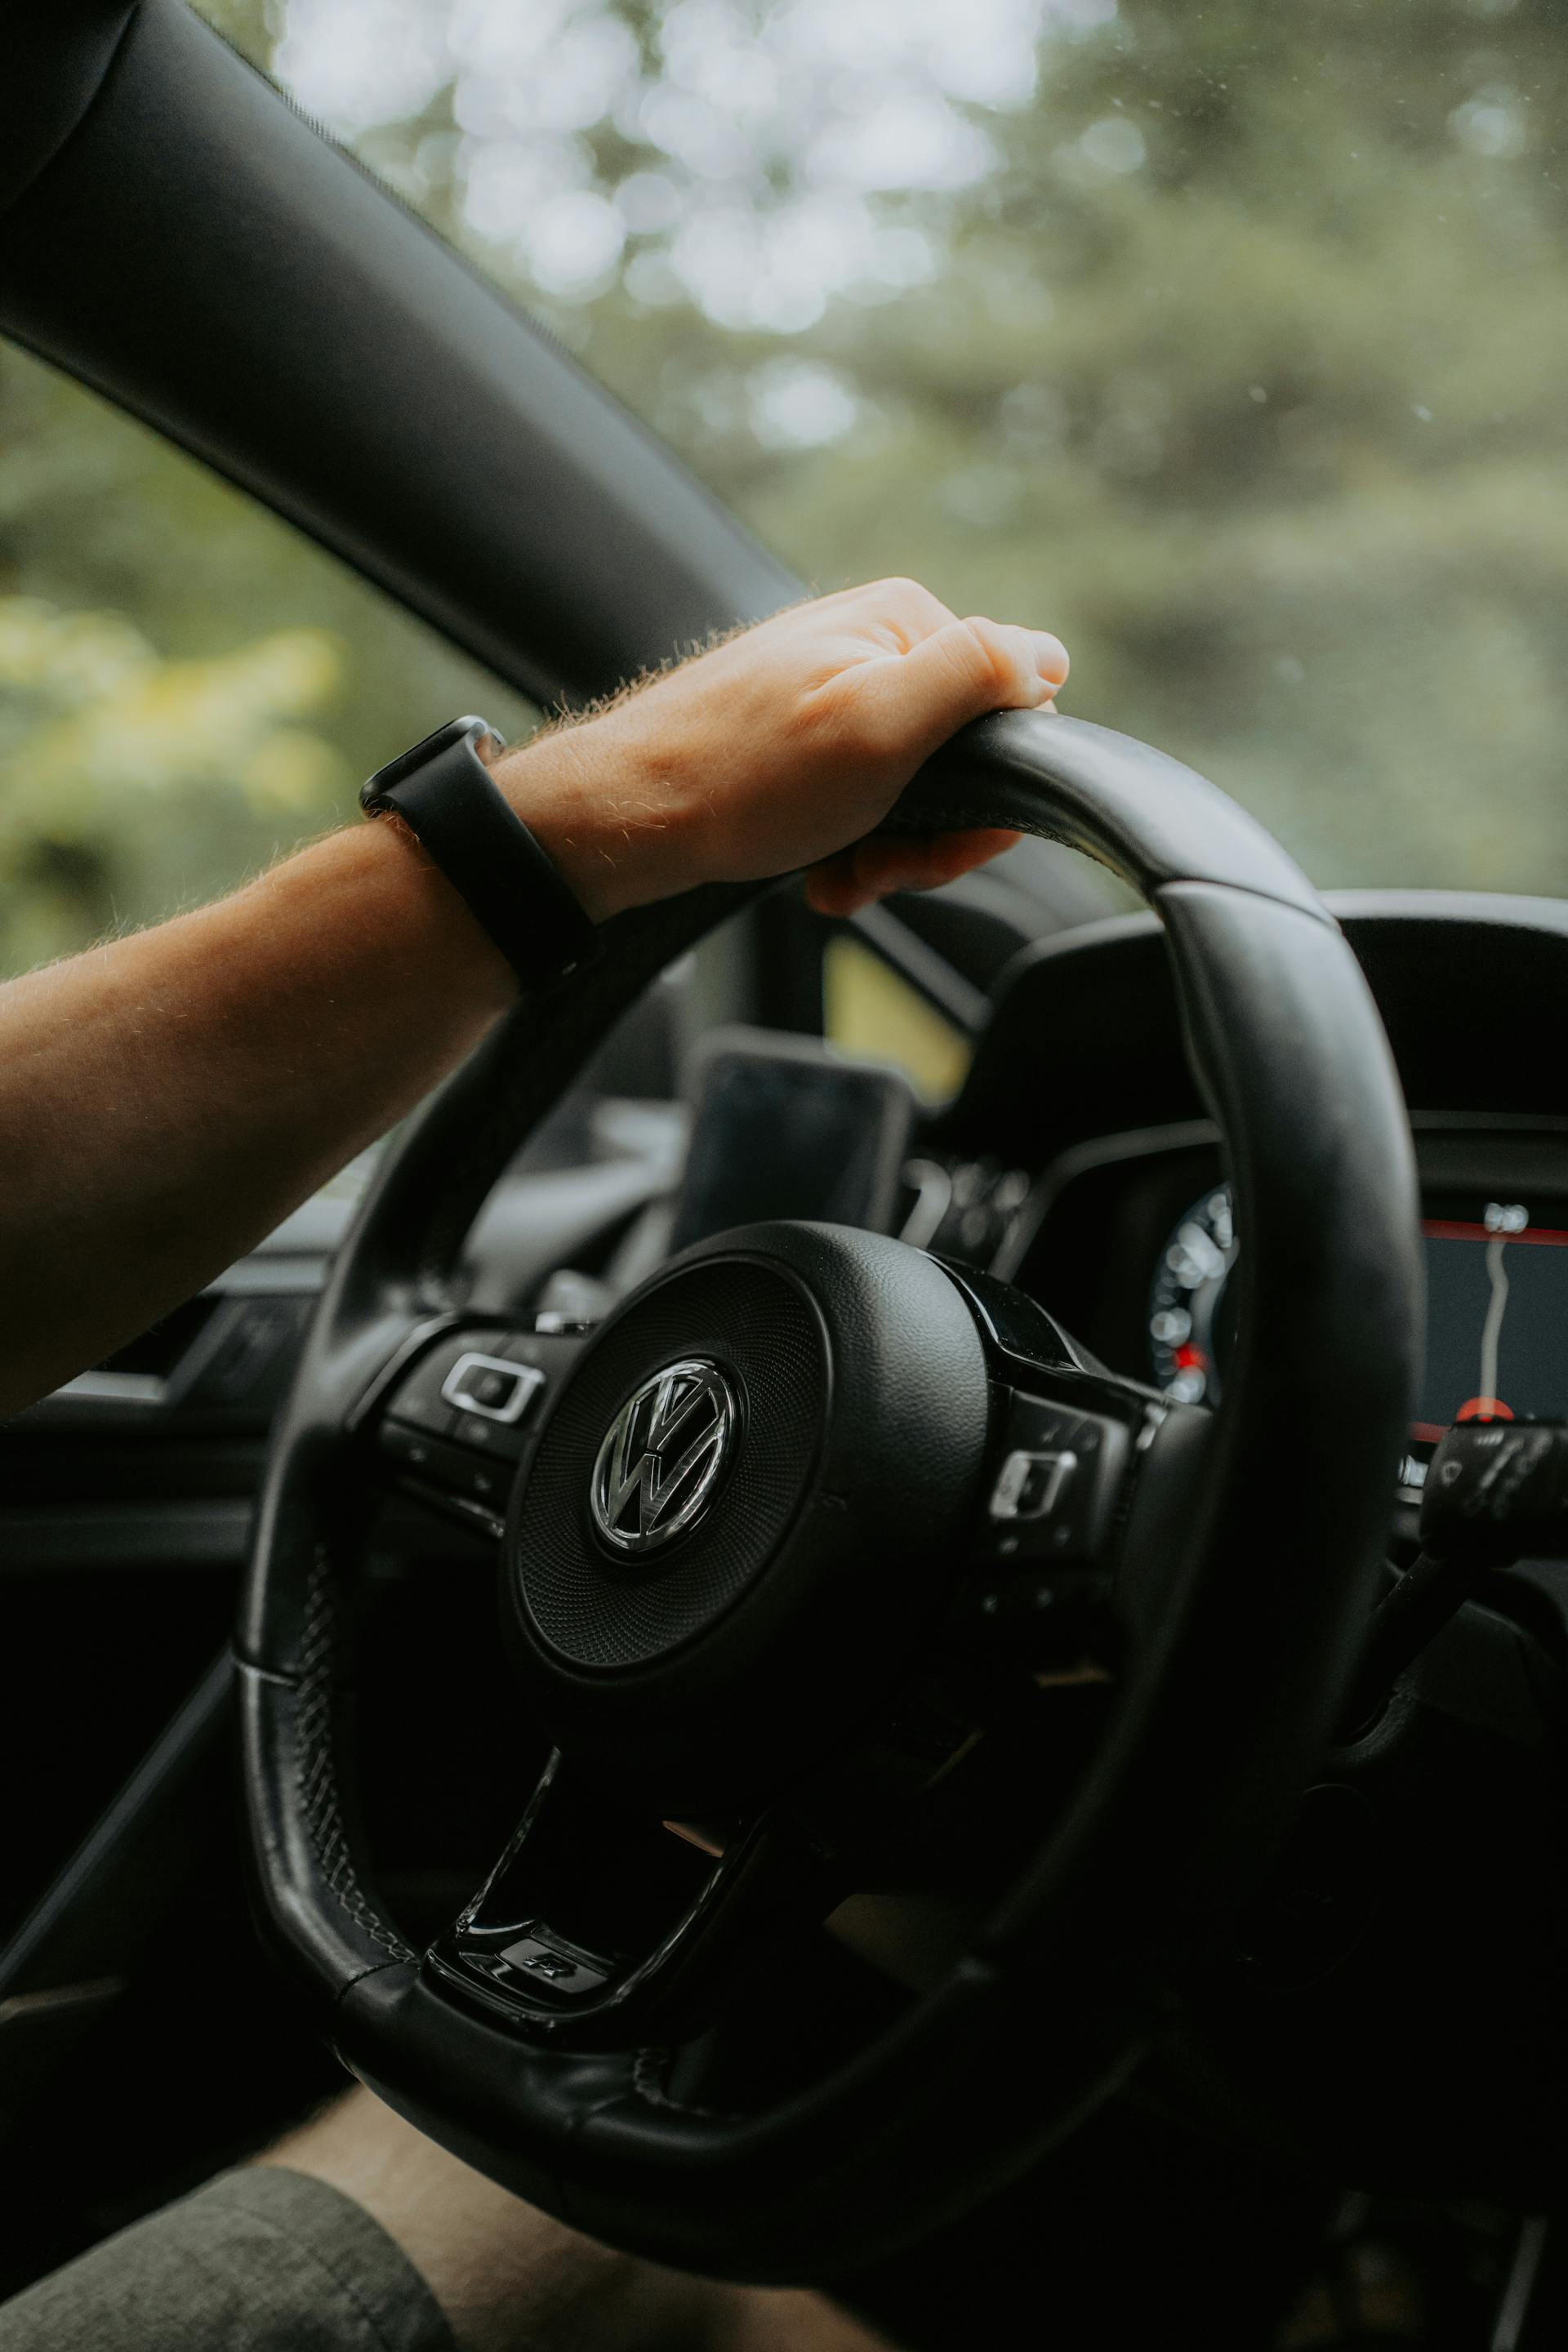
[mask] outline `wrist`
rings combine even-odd
[[[440,975],[440,994],[456,1018],[488,1022],[517,1001],[518,981],[507,961],[431,859],[411,827],[393,810],[319,845],[335,852],[363,894],[363,908],[383,949],[394,948],[398,964]]]
[[[595,922],[689,886],[698,876],[679,870],[684,835],[652,780],[645,775],[632,746],[608,760],[595,740],[596,724],[556,730],[506,753],[491,765],[492,777],[515,813],[539,841],[590,919]]]
[[[521,816],[497,777],[505,746],[485,720],[471,714],[449,721],[374,772],[360,790],[360,805],[371,818],[391,814],[401,820],[475,923],[508,963],[526,995],[547,990],[595,958],[598,926],[537,833]],[[570,843],[571,828],[560,821],[552,828],[560,841]]]

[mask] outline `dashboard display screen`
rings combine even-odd
[[[1429,1202],[1424,1228],[1428,1297],[1428,1333],[1425,1373],[1412,1435],[1434,1444],[1453,1421],[1480,1418],[1558,1418],[1568,1415],[1568,1213],[1561,1202],[1509,1199],[1455,1199]]]
[[[1456,1419],[1568,1417],[1568,1201],[1446,1193],[1427,1195],[1423,1228],[1427,1292],[1427,1344],[1404,1484],[1419,1486],[1426,1454]],[[1215,1403],[1222,1392],[1234,1305],[1233,1268],[1245,1240],[1235,1233],[1229,1187],[1220,1183],[1194,1201],[1169,1234],[1153,1272],[1147,1309],[1148,1349],[1152,1377],[1167,1394],[1183,1401]]]

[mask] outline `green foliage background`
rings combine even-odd
[[[546,300],[462,223],[449,96],[361,140],[364,159],[549,322],[814,584],[912,571],[956,606],[1056,626],[1075,656],[1069,707],[1157,740],[1212,773],[1279,833],[1319,881],[1568,889],[1563,748],[1568,737],[1568,204],[1562,173],[1568,16],[1560,0],[1125,0],[1110,22],[1051,47],[1033,106],[984,118],[996,166],[965,190],[887,199],[943,257],[930,282],[876,301],[842,299],[795,335],[726,331],[686,299],[637,298],[621,273],[580,301]],[[0,962],[13,967],[210,891],[345,809],[357,776],[426,725],[475,700],[522,720],[447,649],[235,494],[18,353],[0,352]],[[847,430],[805,448],[758,429],[759,388],[805,362],[844,390]],[[280,28],[254,0],[210,0],[206,14],[264,66]],[[587,134],[605,190],[650,159],[609,121]],[[656,59],[661,8],[625,0],[619,10]]]
[[[214,895],[351,811],[359,779],[395,748],[454,711],[479,702],[510,728],[528,723],[522,708],[425,629],[277,521],[152,435],[19,352],[0,345],[0,970],[16,971]]]

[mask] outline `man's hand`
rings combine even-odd
[[[792,607],[617,699],[598,715],[547,733],[498,763],[496,780],[560,865],[589,911],[598,918],[710,880],[743,881],[811,866],[808,897],[821,912],[843,915],[891,888],[936,887],[1012,845],[1016,835],[982,831],[927,839],[868,839],[923,761],[965,722],[997,709],[1047,706],[1068,673],[1068,653],[1055,635],[980,618],[959,619],[916,582],[893,578]]]

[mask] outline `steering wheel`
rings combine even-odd
[[[1131,883],[1163,920],[1193,1070],[1219,1123],[1245,1247],[1236,1339],[1218,1412],[1177,1405],[1099,1366],[1025,1295],[881,1235],[803,1222],[753,1225],[686,1250],[582,1338],[482,1328],[462,1307],[461,1246],[495,1179],[611,1024],[660,970],[752,893],[713,887],[616,920],[596,962],[503,1022],[391,1150],[330,1275],[274,1444],[237,1641],[247,1813],[265,1916],[352,2069],[439,2143],[589,2234],[672,2265],[751,2281],[826,2280],[917,2240],[1015,2176],[1121,2081],[1220,1942],[1331,1729],[1370,1606],[1412,1386],[1422,1304],[1414,1160],[1400,1089],[1373,1000],[1341,932],[1276,842],[1204,778],[1131,739],[1054,714],[1004,713],[965,730],[910,786],[889,822],[902,830],[1009,826],[1071,844]],[[377,1896],[353,1790],[353,1595],[382,1465],[439,1476],[455,1454],[418,1416],[434,1397],[527,1445],[502,1523],[510,1455],[464,1505],[499,1541],[501,1627],[520,1703],[554,1745],[510,1843],[462,1916],[424,1953],[412,1949]],[[1090,1689],[1100,1714],[1082,1768],[1022,1786],[1005,1881],[929,1942],[912,1990],[856,2044],[753,2099],[704,2097],[696,2053],[711,2027],[764,2052],[818,1962],[821,1922],[859,1890],[910,1885],[964,1853],[966,1776],[997,1740],[1030,1739]]]

